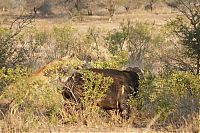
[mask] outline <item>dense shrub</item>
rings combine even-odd
[[[44,122],[57,123],[58,121],[58,115],[62,109],[62,105],[63,101],[62,97],[58,91],[59,90],[56,85],[51,84],[46,80],[38,79],[34,77],[29,77],[23,69],[14,69],[16,70],[9,69],[7,75],[6,73],[6,77],[7,78],[2,78],[2,81],[13,81],[12,85],[6,86],[4,88],[1,96],[1,100],[8,100],[12,101],[10,105],[10,111],[5,114],[5,119],[7,119],[7,122],[10,122],[9,126],[15,129],[15,128],[19,128],[25,131],[27,129],[31,130],[38,126],[38,124],[41,124],[43,122],[41,120],[45,120]],[[19,119],[19,122],[15,123],[16,119]],[[0,74],[3,76],[5,77],[5,75]]]
[[[200,85],[200,77],[187,72],[173,71],[175,72],[169,72],[160,74],[159,76],[155,77],[150,74],[149,73],[146,77],[145,75],[145,80],[141,84],[140,91],[140,95],[138,99],[141,107],[148,112],[153,116],[157,114],[158,112],[162,111],[161,119],[163,120],[167,120],[172,119],[175,121],[182,118],[186,118],[190,115],[195,114],[195,111],[197,114],[199,109]],[[172,117],[173,114],[173,118]]]
[[[73,49],[75,46],[75,30],[70,24],[66,24],[66,25],[60,28],[58,27],[54,27],[53,30],[52,35],[53,39],[55,39],[54,46],[55,48],[55,52],[53,53],[57,54],[57,57],[62,57],[70,54],[73,53]]]
[[[83,71],[83,77],[84,83],[83,87],[84,91],[84,98],[82,100],[83,105],[88,108],[89,107],[93,107],[94,105],[95,100],[103,97],[111,84],[113,83],[112,78],[108,77],[104,77],[103,75],[99,74],[95,74],[92,72],[90,72],[86,70],[87,71]]]
[[[139,23],[139,22],[135,24],[130,21],[125,21],[121,23],[119,28],[109,32],[108,33],[105,38],[107,48],[111,54],[116,55],[120,54],[121,52],[126,51],[128,52],[128,60],[131,65],[142,66],[146,66],[146,64],[147,64],[145,59],[148,57],[148,53],[147,53],[150,47],[151,42],[153,38],[152,37],[151,32],[152,28],[149,24],[145,23]]]
[[[0,69],[0,94],[1,94],[4,88],[7,87],[13,83],[14,83],[20,78],[24,76],[28,76],[28,69],[22,69],[21,67],[17,66],[17,67],[13,69],[11,68],[5,68],[5,67]]]
[[[128,59],[128,52],[124,51],[121,52],[117,54],[119,55],[117,55],[111,56],[110,59],[104,61],[102,60],[98,60],[93,63],[92,62],[92,66],[94,66],[96,68],[109,68],[116,69],[120,69],[127,63]]]
[[[16,33],[11,29],[0,27],[0,68],[5,67],[12,67],[18,64],[20,64],[25,60],[24,57],[25,56],[23,51],[23,47],[19,45],[16,38],[18,33]]]
[[[49,41],[50,36],[48,33],[41,31],[40,31],[35,28],[31,28],[33,29],[28,29],[23,32],[17,39],[18,39],[18,43],[22,45],[23,47],[23,51],[25,55],[24,57],[26,60],[21,65],[25,66],[33,70],[37,69],[42,66],[41,65],[41,64],[45,64],[47,59],[46,60],[47,56],[48,56],[49,59],[52,55],[50,54],[47,55],[48,52],[47,42]]]
[[[99,100],[104,97],[106,92],[112,83],[113,81],[113,79],[109,77],[105,77],[101,74],[96,74],[92,72],[85,70],[84,70],[80,72],[82,74],[82,78],[84,82],[84,84],[78,89],[82,89],[80,96],[80,103],[75,103],[68,101],[66,101],[67,108],[66,108],[68,113],[67,113],[65,118],[69,123],[73,123],[75,122],[79,123],[81,122],[85,122],[89,124],[96,124],[100,122],[102,122],[102,120],[101,116],[104,111],[100,109],[97,105],[98,102],[100,102]]]
[[[116,30],[109,32],[108,33],[108,34],[105,38],[106,41],[108,46],[107,46],[109,51],[114,55],[118,54],[120,52],[124,49],[123,46],[124,48],[124,44],[127,38],[127,30],[126,32],[123,28],[122,31],[118,31]]]
[[[76,69],[82,65],[82,61],[76,58],[68,58],[61,60],[57,60],[53,61],[47,65],[44,71],[44,75],[49,78],[50,82],[54,84],[58,84],[57,85],[61,82],[65,82],[67,78],[73,74]],[[61,84],[62,86],[62,83]]]

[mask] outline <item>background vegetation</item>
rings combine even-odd
[[[0,37],[0,132],[13,132],[48,131],[46,132],[69,130],[72,126],[79,127],[86,126],[92,130],[98,130],[116,128],[125,127],[131,131],[143,128],[147,130],[151,129],[165,131],[198,132],[199,128],[199,116],[200,78],[199,74],[200,68],[200,9],[198,0],[187,1],[179,0],[153,0],[149,1],[119,0],[102,0],[98,1],[86,0],[58,0],[40,1],[22,0],[20,1],[10,0],[5,1],[0,1],[1,14]],[[133,112],[131,118],[127,121],[123,120],[115,111],[106,112],[93,105],[96,99],[103,96],[102,87],[105,91],[113,80],[104,78],[100,75],[84,72],[84,80],[87,81],[84,87],[86,95],[82,100],[82,105],[88,105],[84,109],[80,106],[70,101],[64,101],[61,94],[63,83],[80,65],[84,68],[92,67],[99,68],[112,68],[121,70],[131,66],[137,66],[144,70],[144,79],[140,81],[139,96],[135,98],[131,97],[129,103]],[[147,14],[151,17],[160,15],[161,8],[164,15],[171,15],[167,22],[161,24],[155,21],[145,21],[134,21],[131,17],[137,13],[141,16]],[[57,25],[52,26],[46,30],[42,30],[35,25],[45,19],[49,22],[55,21],[55,17]],[[95,27],[89,21],[95,19],[94,23],[101,22],[107,25],[111,25],[115,28]],[[74,24],[87,24],[90,26],[83,32],[78,28]],[[119,22],[115,16],[123,18]],[[65,22],[61,24],[59,17]],[[118,25],[113,26],[116,20]],[[97,19],[101,16],[100,20]]]

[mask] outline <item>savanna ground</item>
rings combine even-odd
[[[18,61],[17,65],[9,64],[15,54],[4,62],[4,64],[0,72],[2,101],[0,127],[0,132],[151,132],[155,133],[162,132],[199,132],[199,122],[200,118],[199,113],[200,79],[199,75],[195,75],[190,71],[178,71],[182,68],[188,67],[193,61],[185,57],[179,44],[177,37],[168,30],[167,23],[181,13],[176,10],[166,7],[162,8],[156,8],[152,12],[139,9],[132,10],[127,13],[124,12],[115,14],[109,23],[109,16],[76,16],[69,19],[64,17],[36,18],[18,34],[10,39],[8,30],[1,27],[1,36],[9,39],[8,43],[19,44],[28,46],[23,49],[26,53],[26,59]],[[113,68],[121,70],[128,66],[138,66],[144,70],[144,79],[140,85],[140,92],[138,97],[130,99],[130,103],[132,111],[132,115],[129,120],[124,120],[114,111],[110,112],[111,116],[102,110],[87,103],[88,107],[83,110],[77,110],[75,106],[71,105],[67,113],[63,106],[67,102],[62,99],[60,92],[63,85],[56,80],[58,75],[64,79],[72,74],[73,70],[84,63],[89,55],[91,59],[90,66],[100,68]],[[10,26],[10,22],[15,19],[11,16],[3,15],[1,19],[1,26],[6,27]],[[128,29],[132,32],[125,38],[123,33]],[[59,71],[63,68],[67,68],[67,75]],[[45,68],[38,71],[37,70],[48,63],[51,62]],[[125,45],[120,50],[120,46],[112,47],[114,45],[121,45]],[[18,29],[15,29],[11,32],[16,33]],[[9,103],[11,98],[13,102]]]

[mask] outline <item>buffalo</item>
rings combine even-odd
[[[136,96],[138,93],[139,80],[139,76],[138,72],[140,72],[140,69],[136,68],[138,69],[133,68],[133,69],[128,68],[127,70],[122,70],[122,71],[114,69],[100,69],[92,68],[90,69],[85,69],[88,71],[93,73],[94,74],[100,74],[105,77],[109,77],[112,78],[113,82],[112,83],[105,93],[104,97],[97,100],[98,101],[96,105],[105,110],[119,109],[119,112],[123,118],[128,119],[130,115],[130,107],[128,103],[128,100],[131,95]],[[76,103],[80,103],[81,97],[84,97],[84,88],[83,90],[84,81],[82,77],[82,73],[77,71],[70,77],[68,79],[65,83],[62,94],[64,98],[65,99],[69,99],[75,101]]]

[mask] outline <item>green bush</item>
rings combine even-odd
[[[58,57],[62,57],[70,54],[71,51],[73,54],[73,49],[75,40],[75,36],[74,33],[75,29],[69,24],[64,25],[66,26],[60,28],[58,27],[54,27],[53,29],[52,36],[55,40],[55,53],[56,53]]]
[[[63,86],[68,78],[69,77],[71,76],[78,67],[79,66],[80,66],[82,62],[76,58],[69,58],[71,59],[63,60],[59,60],[55,61],[51,64],[48,66],[47,67],[44,71],[44,76],[48,78],[50,84],[52,84],[57,87],[57,88],[59,92],[63,91]]]
[[[108,47],[108,51],[109,50],[111,54],[116,55],[123,50],[123,47],[127,37],[126,33],[123,32],[125,31],[120,32],[122,31],[118,31],[114,30],[113,32],[108,32],[108,34],[105,39],[107,43]]]
[[[103,33],[102,29],[93,27],[89,28],[86,34],[85,42],[89,44],[92,51],[93,52],[94,52],[98,60],[99,59],[101,59],[99,58],[103,56],[101,54],[101,50],[102,44],[101,46],[102,40],[101,41],[102,37],[102,31]]]
[[[1,97],[1,100],[5,99],[13,101],[12,102],[11,106],[10,104],[11,112],[7,112],[6,116],[9,116],[6,118],[10,119],[10,125],[12,126],[16,124],[13,120],[13,118],[20,119],[20,122],[16,123],[18,124],[22,123],[22,125],[18,128],[21,128],[25,130],[28,129],[30,130],[38,126],[43,122],[40,121],[44,119],[47,121],[44,121],[50,123],[54,124],[58,122],[58,115],[62,109],[63,100],[61,95],[56,85],[50,84],[48,81],[35,78],[36,77],[30,77],[25,73],[23,73],[23,69],[17,69],[18,71],[10,69],[9,70],[10,75],[7,75],[5,82],[8,79],[13,82],[11,85],[4,87]],[[8,117],[11,116],[13,117]]]
[[[17,47],[16,36],[18,35],[13,35],[13,31],[7,28],[4,28],[0,27],[0,68],[4,67],[13,66],[13,64],[16,65],[22,63],[24,60],[23,52],[20,50],[23,50],[19,47]]]
[[[113,81],[113,79],[109,77],[105,77],[101,74],[96,74],[87,70],[82,72],[83,76],[84,83],[83,87],[84,91],[84,98],[82,100],[83,105],[88,108],[89,107],[94,107],[94,104],[95,100],[99,99],[105,96],[105,93],[108,89],[112,83]]]
[[[7,87],[13,83],[14,83],[19,79],[24,76],[28,76],[28,72],[29,73],[27,69],[23,69],[19,66],[17,66],[17,67],[13,69],[11,68],[5,68],[5,67],[0,69],[0,96],[2,92],[5,87]]]
[[[136,25],[134,26],[130,25],[130,27],[127,27],[129,31],[127,42],[127,46],[128,50],[129,51],[131,55],[130,56],[131,60],[134,61],[142,60],[145,55],[146,54],[148,49],[149,49],[149,47],[152,37],[150,31],[151,33],[150,26],[148,24],[142,23],[136,23]],[[128,24],[127,26],[129,26]]]
[[[50,36],[47,32],[36,30],[38,29],[33,28],[31,29],[26,30],[16,39],[19,41],[18,43],[24,46],[24,50],[26,61],[24,61],[22,65],[27,67],[33,70],[37,69],[37,68],[42,66],[39,65],[43,64],[47,55],[49,45],[47,48],[45,44],[47,43],[50,37],[48,36]],[[49,58],[53,55],[51,55],[49,53],[48,58]],[[44,48],[45,46],[45,50]]]
[[[19,29],[16,31],[13,29],[4,28],[0,27],[0,58],[0,68],[5,67],[11,67],[13,68],[18,65],[22,65],[30,68],[34,68],[37,64],[39,64],[42,59],[40,59],[44,56],[41,56],[43,45],[47,42],[48,38],[49,35],[45,32],[43,32],[39,31],[34,28],[30,29]]]
[[[143,109],[153,113],[155,116],[158,112],[163,111],[161,119],[165,120],[167,118],[169,118],[170,114],[178,114],[177,117],[187,117],[187,116],[198,112],[199,103],[200,91],[199,93],[200,87],[200,77],[191,73],[187,72],[173,71],[175,72],[169,72],[161,74],[157,77],[155,77],[150,74],[149,73],[146,77],[145,75],[145,80],[141,83],[139,97],[138,99],[140,104]]]
[[[93,63],[92,62],[92,66],[94,66],[96,68],[109,68],[116,69],[120,69],[124,66],[125,62],[126,64],[128,60],[128,52],[124,51],[121,52],[117,54],[119,55],[112,56],[110,59],[104,61],[100,60],[98,60]]]
[[[102,122],[101,115],[106,112],[103,112],[97,105],[99,101],[100,103],[100,99],[104,97],[106,92],[112,83],[113,81],[113,79],[109,77],[105,77],[101,74],[97,74],[87,70],[82,70],[84,71],[79,72],[83,75],[82,78],[84,82],[82,90],[83,92],[81,95],[80,104],[75,104],[69,101],[66,101],[67,105],[68,104],[66,117],[65,117],[68,122],[71,123],[77,122],[77,123],[86,121],[87,122],[91,124],[97,124],[98,122]]]

